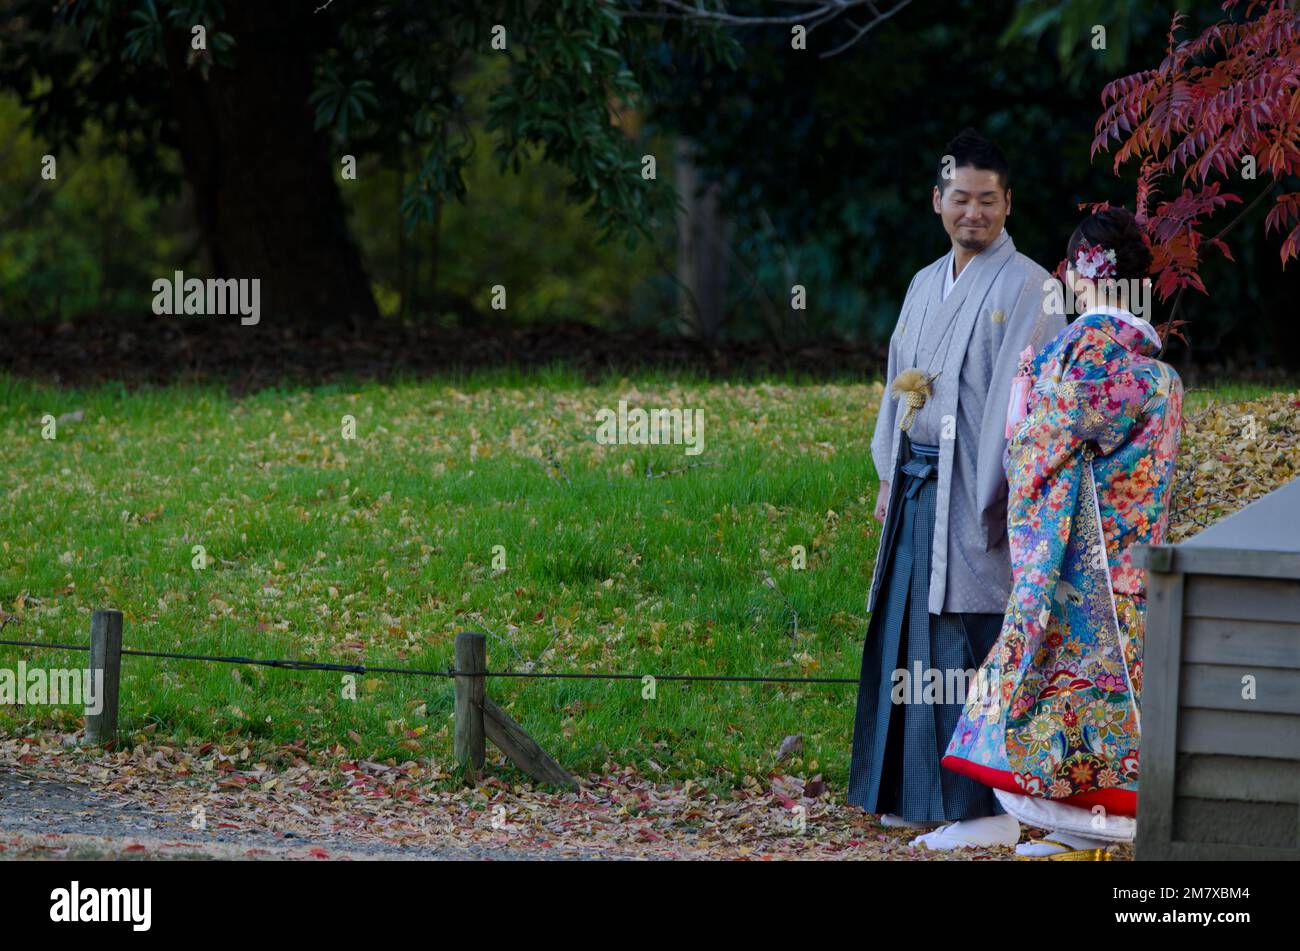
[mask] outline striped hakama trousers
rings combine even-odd
[[[886,564],[865,639],[851,757],[848,802],[872,813],[892,813],[912,821],[953,821],[1005,813],[989,787],[939,766],[963,709],[963,697],[942,696],[952,671],[975,672],[998,638],[1003,618],[1001,614],[967,613],[929,614],[928,605],[932,544],[936,514],[938,448],[910,442],[904,433],[904,463],[899,470],[904,482],[891,538],[881,540]],[[920,672],[934,669],[940,673],[940,700],[955,699],[954,703],[918,703],[923,684],[913,684]],[[896,669],[906,669],[909,679],[902,681],[903,703],[894,702]]]

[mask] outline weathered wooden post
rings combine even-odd
[[[485,740],[483,706],[485,692],[486,638],[482,633],[462,632],[457,635],[455,643],[455,720],[454,749],[456,760],[465,767],[467,778],[476,781],[485,762]]]
[[[490,699],[484,697],[485,724],[488,738],[517,766],[536,780],[577,791],[578,785],[574,778],[535,741],[521,726]]]
[[[123,619],[121,612],[114,610],[95,610],[92,615],[90,661],[89,665],[94,689],[98,689],[98,712],[84,714],[87,741],[99,746],[115,741],[117,732]],[[97,679],[96,672],[103,672]]]
[[[465,765],[467,777],[476,781],[485,762],[485,741],[490,740],[518,767],[536,780],[572,790],[580,789],[577,781],[526,732],[523,727],[486,696],[486,636],[480,633],[460,632],[455,641],[455,664],[457,672],[455,690],[455,755],[458,762]]]

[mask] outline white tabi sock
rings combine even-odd
[[[919,836],[911,842],[912,846],[944,851],[962,848],[980,848],[1015,845],[1019,838],[1020,830],[1018,821],[1011,815],[1004,814],[960,821],[943,826],[932,832]]]

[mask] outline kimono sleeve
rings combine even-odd
[[[997,347],[979,432],[980,448],[977,475],[980,522],[985,539],[985,550],[989,550],[1001,543],[1006,534],[1007,485],[1005,474],[1007,443],[1005,430],[1012,380],[1018,370],[1021,352],[1028,346],[1037,353],[1065,327],[1064,315],[1050,309],[1045,283],[1050,277],[1045,270],[1035,266],[1026,276],[1004,325],[1006,329]]]
[[[871,452],[878,479],[884,483],[892,478],[893,446],[894,435],[897,424],[897,402],[890,397],[889,387],[899,370],[898,339],[900,335],[897,324],[890,337],[883,392],[871,443]],[[899,323],[908,311],[914,289],[922,272],[918,272],[912,279],[900,310]]]

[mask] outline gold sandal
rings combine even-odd
[[[1060,842],[1046,839],[1030,839],[1029,844],[1058,846],[1065,847],[1066,851],[1039,856],[1015,855],[1016,860],[1059,860],[1108,861],[1113,860],[1109,848],[1070,849]]]

